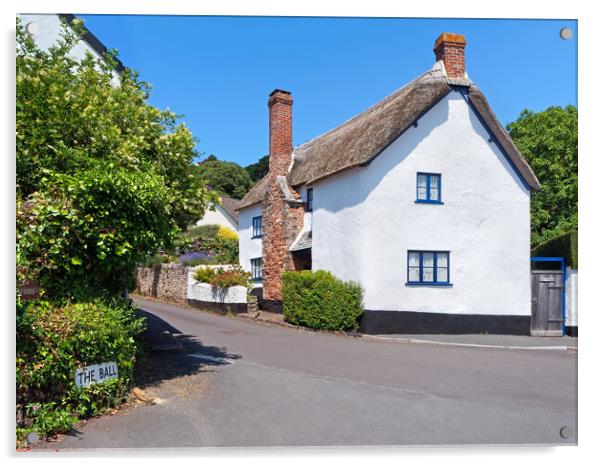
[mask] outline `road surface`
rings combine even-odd
[[[149,322],[150,359],[142,366],[139,381],[147,394],[158,398],[159,404],[132,407],[112,416],[104,416],[76,427],[75,431],[56,442],[37,444],[36,449],[218,447],[485,444],[576,444],[576,352],[557,350],[520,350],[475,348],[379,341],[273,326],[239,318],[217,315],[135,298]],[[565,440],[558,432],[566,425],[573,434]]]

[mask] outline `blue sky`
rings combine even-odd
[[[296,146],[340,124],[430,68],[434,64],[433,43],[441,32],[463,33],[467,38],[466,65],[469,76],[484,92],[501,122],[505,124],[515,119],[523,108],[539,111],[553,105],[577,104],[577,22],[573,20],[498,20],[240,17],[79,15],[87,26],[107,47],[117,49],[124,64],[140,72],[140,78],[153,84],[150,102],[160,108],[168,108],[181,115],[199,141],[196,149],[205,156],[214,154],[221,159],[249,165],[268,152],[267,96],[275,87],[292,91],[294,100],[293,137]],[[565,42],[559,35],[561,27],[573,28],[573,39]]]

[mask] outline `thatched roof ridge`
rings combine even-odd
[[[535,190],[542,189],[534,173],[504,128],[496,118],[479,88],[466,78],[449,78],[437,63],[432,69],[391,94],[363,112],[355,116],[334,129],[303,144],[294,149],[292,166],[286,178],[289,185],[293,187],[312,183],[351,168],[368,164],[422,116],[457,86],[467,90],[467,98],[529,187]],[[267,188],[267,175],[255,185],[243,199],[238,208],[241,209],[263,201]]]
[[[344,170],[368,163],[398,137],[420,116],[451,91],[445,77],[438,68],[434,68],[383,99],[365,111],[357,115],[336,128],[297,147],[294,152],[294,162],[287,179],[292,186],[311,183]]]

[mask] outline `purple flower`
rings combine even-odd
[[[189,252],[182,254],[179,258],[179,263],[182,265],[196,265],[209,260],[211,258],[211,254],[206,252]]]

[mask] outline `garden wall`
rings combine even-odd
[[[151,297],[170,302],[181,304],[187,304],[188,296],[188,267],[177,264],[166,263],[154,268],[144,267],[138,268],[136,282],[136,288],[135,293],[144,296]]]
[[[243,312],[247,312],[247,291],[246,287],[240,286],[235,286],[227,288],[217,288],[207,283],[203,283],[196,281],[193,277],[194,269],[190,269],[188,279],[188,304],[195,307],[224,313],[229,312],[238,313]]]
[[[203,309],[222,313],[231,312],[236,313],[247,312],[247,289],[241,285],[222,289],[214,287],[209,284],[196,281],[193,277],[195,268],[176,264],[166,263],[154,268],[140,267],[137,272],[136,287],[135,293],[141,296],[146,296],[173,303],[184,304]],[[218,267],[228,268],[230,266],[208,266],[213,268]],[[253,308],[256,308],[256,301],[254,300]]]

